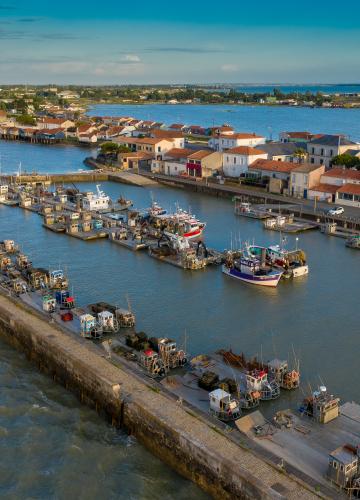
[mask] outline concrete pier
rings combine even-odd
[[[300,480],[278,468],[249,449],[234,442],[231,434],[238,431],[227,432],[225,426],[220,425],[185,404],[180,404],[157,383],[130,370],[125,361],[123,366],[105,359],[100,348],[94,344],[63,330],[60,326],[46,321],[45,317],[23,304],[20,300],[7,296],[1,291],[0,298],[0,335],[9,343],[25,353],[40,369],[78,395],[81,401],[91,406],[108,417],[114,425],[125,428],[151,451],[181,474],[192,480],[216,499],[312,499],[323,496],[308,487]]]

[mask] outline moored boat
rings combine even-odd
[[[345,245],[350,248],[357,249],[359,249],[360,251],[360,235],[352,235],[346,239]]]
[[[243,256],[238,259],[225,263],[222,267],[222,272],[228,276],[250,284],[271,287],[276,287],[278,284],[283,273],[281,270],[275,270],[267,266],[261,264],[259,260],[253,257],[247,257]]]

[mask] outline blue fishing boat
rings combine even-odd
[[[261,264],[259,260],[253,257],[244,256],[239,259],[225,263],[222,268],[223,273],[229,276],[251,284],[272,287],[276,287],[278,284],[283,273],[281,270],[275,270]]]

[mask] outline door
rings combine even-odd
[[[308,190],[306,189],[304,189],[304,199],[307,199],[308,194]]]

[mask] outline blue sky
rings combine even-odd
[[[224,3],[211,0],[193,2],[145,1],[125,2],[110,0],[104,3],[79,0],[57,2],[20,0],[0,0],[0,83],[179,83],[194,82],[198,83],[223,82],[262,83],[272,82],[305,83],[360,82],[360,29],[358,20],[360,16],[360,1],[348,0],[342,9],[322,0],[295,2],[259,0],[254,3],[229,0]]]

